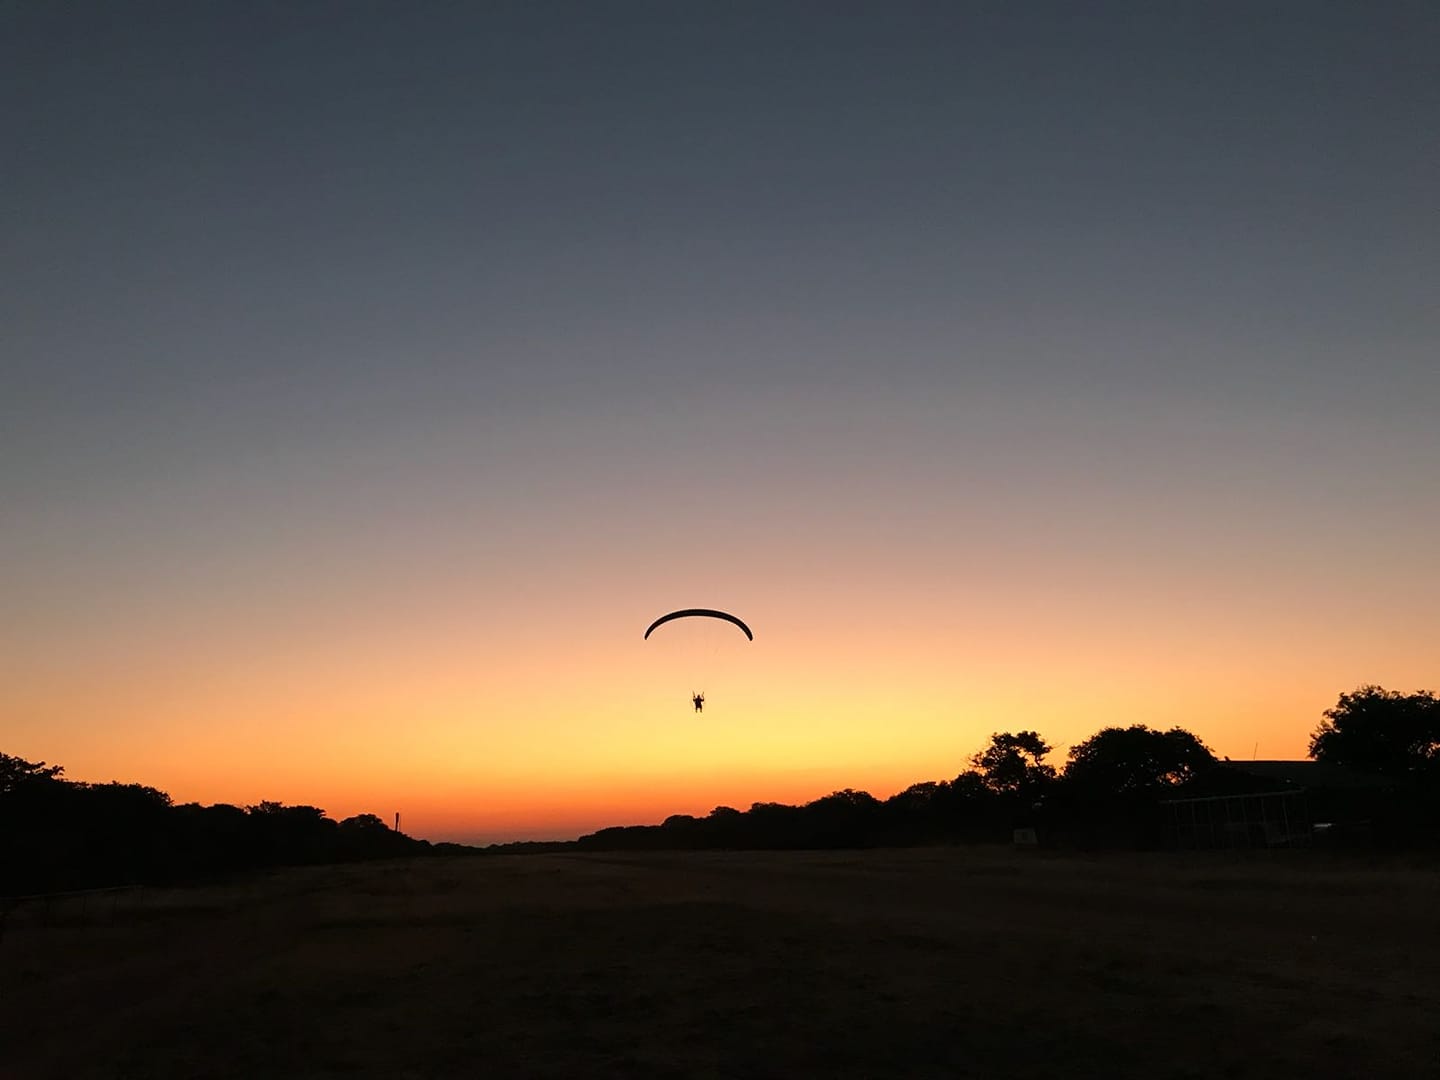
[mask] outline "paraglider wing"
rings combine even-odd
[[[705,617],[714,618],[730,622],[739,628],[749,640],[753,641],[753,634],[749,627],[740,619],[733,615],[722,611],[711,609],[683,609],[666,614],[655,620],[645,631],[644,638],[648,639],[652,631],[663,624],[676,619],[691,617]]]

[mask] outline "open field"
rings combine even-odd
[[[511,856],[440,859],[289,871],[230,885],[116,898],[112,915],[15,912],[0,948],[0,1077],[768,1077],[1101,1077],[1440,1076],[1440,873],[1432,866],[1339,862],[1313,856],[1111,855],[1090,858],[1004,850],[929,849],[879,852]]]

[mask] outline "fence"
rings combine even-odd
[[[1166,801],[1168,834],[1172,845],[1181,848],[1230,848],[1291,847],[1309,844],[1313,838],[1304,790],[1287,790],[1274,792],[1202,797]]]

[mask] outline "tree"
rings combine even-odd
[[[18,757],[0,753],[0,793],[9,792],[26,783],[59,780],[63,770],[62,766],[48,766],[43,762],[33,763]]]
[[[968,769],[956,776],[948,785],[947,793],[953,801],[960,803],[979,803],[989,796],[990,792],[985,776],[973,769]]]
[[[879,805],[879,801],[868,792],[845,787],[813,801],[807,805],[811,807],[832,808],[869,812]]]
[[[1023,731],[1016,733],[996,733],[992,735],[990,746],[972,757],[971,761],[983,778],[987,788],[998,794],[1021,796],[1028,795],[1055,778],[1055,769],[1041,761],[1052,749],[1036,731]]]
[[[929,809],[942,797],[949,787],[945,781],[925,781],[915,783],[886,800],[886,805],[891,807],[902,813],[918,813]]]
[[[362,813],[339,821],[339,829],[349,832],[379,830],[389,832],[389,826],[378,816],[372,813]]]
[[[1151,794],[1186,782],[1216,763],[1214,755],[1196,736],[1178,727],[1162,732],[1143,725],[1134,725],[1125,728],[1111,727],[1103,729],[1070,750],[1064,774],[1065,781],[1077,793],[1101,797]]]
[[[800,833],[796,838],[802,846],[827,847],[866,845],[879,823],[880,802],[867,792],[846,788],[831,793],[808,803],[801,809]]]
[[[1313,731],[1308,754],[1316,760],[1392,776],[1420,776],[1440,771],[1440,699],[1426,689],[1408,695],[1367,684],[1350,693],[1340,694],[1336,705],[1323,713],[1325,720]]]

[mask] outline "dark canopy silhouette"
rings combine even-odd
[[[730,622],[739,628],[749,640],[753,640],[753,634],[749,627],[739,618],[731,614],[713,609],[694,608],[679,610],[663,615],[650,624],[643,637],[647,639],[656,628],[673,620],[692,617],[705,617],[714,618]]]
[[[1324,719],[1311,736],[1309,756],[1320,761],[1390,776],[1419,778],[1440,776],[1440,699],[1427,689],[1406,694],[1367,684],[1349,693],[1340,694],[1337,704],[1323,713]]]
[[[1193,734],[1179,727],[1164,731],[1152,729],[1140,723],[1126,727],[1107,727],[1071,748],[1063,777],[1075,792],[1098,798],[1158,793],[1193,780],[1216,763],[1213,753]]]

